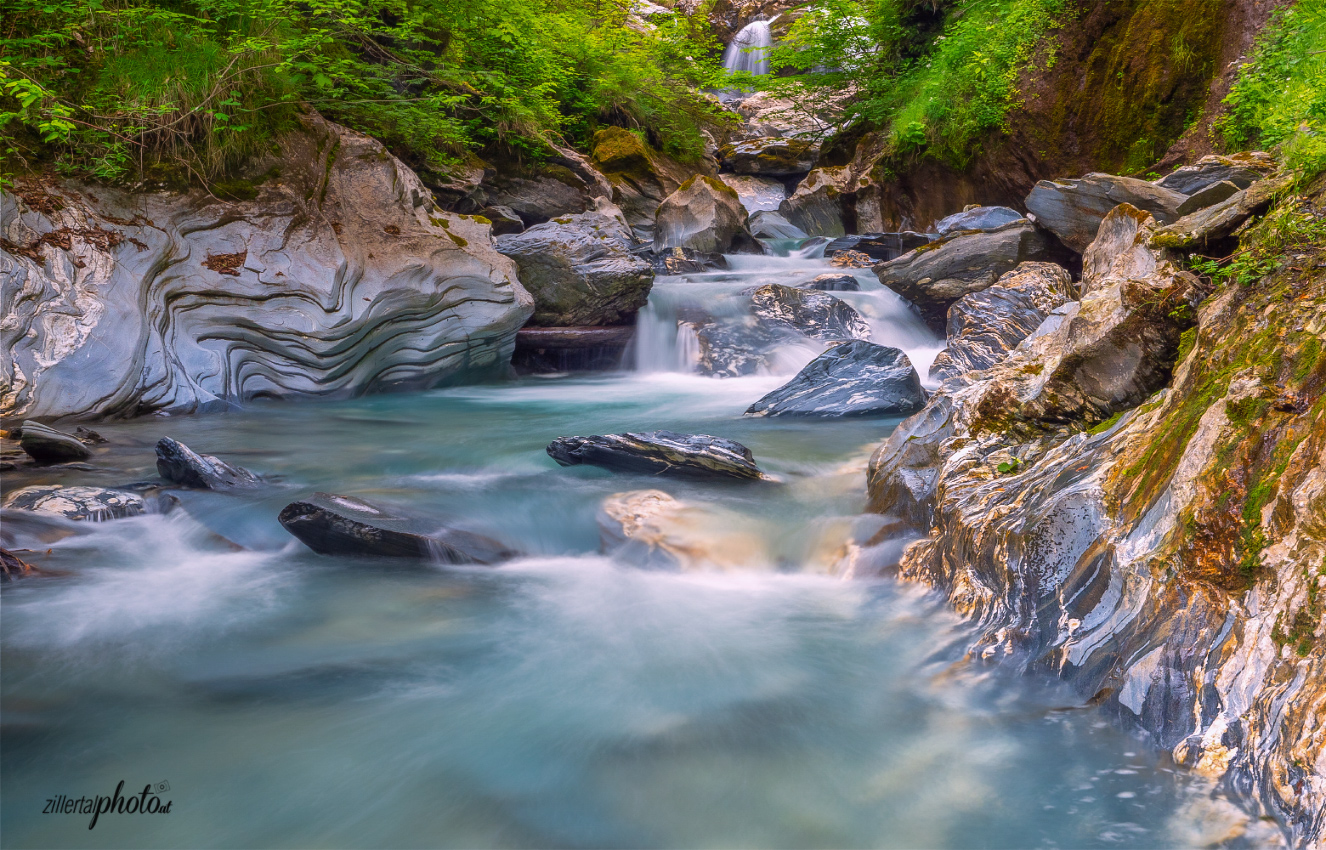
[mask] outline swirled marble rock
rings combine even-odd
[[[479,371],[506,368],[517,330],[532,312],[532,300],[518,281],[514,264],[493,249],[489,225],[478,219],[441,212],[415,174],[368,137],[311,116],[282,142],[280,153],[254,165],[254,180],[227,187],[247,200],[223,200],[201,190],[134,194],[79,184],[22,182],[0,196],[0,281],[3,291],[0,324],[0,417],[128,416],[156,411],[198,411],[261,397],[351,395],[394,388],[431,386]]]

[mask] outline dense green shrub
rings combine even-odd
[[[695,88],[711,83],[717,71],[703,16],[657,15],[653,27],[640,27],[629,19],[630,0],[0,0],[0,149],[10,170],[50,162],[66,170],[112,180],[160,170],[211,182],[272,140],[306,104],[347,125],[375,135],[417,167],[444,168],[467,150],[500,147],[537,158],[550,138],[585,143],[600,123],[611,122],[641,130],[663,149],[685,160],[703,150],[699,128],[713,109]]]
[[[809,73],[769,80],[767,87],[800,100],[823,103],[825,97],[806,97],[811,91],[826,95],[852,88],[858,95],[842,104],[838,121],[861,121],[885,131],[893,155],[931,155],[961,168],[976,151],[979,138],[989,130],[1004,126],[1009,111],[1020,103],[1017,77],[1032,60],[1054,61],[1053,43],[1043,40],[1048,31],[1066,20],[1073,5],[1067,0],[961,0],[947,4],[910,0],[826,0],[797,20],[788,36],[775,50],[771,63],[775,68],[809,68]],[[919,44],[917,36],[926,32],[925,18],[945,11],[944,25]]]
[[[1308,179],[1326,170],[1326,0],[1301,0],[1296,6],[1277,12],[1257,42],[1251,61],[1243,66],[1238,79],[1226,101],[1230,112],[1220,126],[1227,144],[1234,149],[1282,145],[1286,164]]]

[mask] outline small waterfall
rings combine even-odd
[[[748,24],[739,31],[725,50],[723,62],[726,72],[748,72],[755,75],[764,75],[769,73],[768,52],[773,43],[772,34],[768,23],[763,20],[757,20]]]

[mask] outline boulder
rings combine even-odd
[[[1023,263],[983,291],[963,296],[948,309],[947,348],[937,356],[928,373],[932,380],[943,381],[988,368],[1001,360],[1025,338],[1038,328],[1054,310],[1071,300],[1072,278],[1066,270],[1055,263]]]
[[[1232,236],[1235,230],[1251,218],[1267,209],[1276,195],[1290,186],[1293,180],[1290,175],[1259,181],[1219,203],[1185,216],[1171,225],[1157,229],[1150,240],[1153,247],[1187,250],[1205,246]]]
[[[807,233],[791,223],[779,213],[768,211],[760,211],[752,214],[749,219],[748,224],[749,231],[754,238],[771,240],[786,239],[804,239],[808,237]]]
[[[37,463],[60,463],[84,460],[91,457],[91,452],[84,443],[74,436],[54,429],[29,419],[23,423],[20,444],[23,450]]]
[[[586,464],[622,472],[688,478],[747,481],[762,480],[767,478],[758,468],[749,449],[734,441],[707,435],[682,434],[668,431],[655,431],[584,437],[560,437],[547,447],[547,453],[561,466]]]
[[[697,506],[682,502],[658,489],[614,494],[604,501],[597,518],[601,551],[633,565],[642,565],[650,568],[688,571],[700,569],[731,569],[749,566],[754,562],[767,561],[767,537],[753,528],[743,530],[743,517],[712,505]]]
[[[211,455],[199,455],[185,445],[169,437],[163,437],[156,445],[156,466],[159,474],[163,479],[183,487],[223,491],[227,490],[251,488],[259,485],[262,481],[257,475],[245,469],[231,465]]]
[[[815,289],[802,289],[776,284],[769,284],[756,289],[751,293],[753,310],[757,318],[775,327],[782,326],[814,339],[833,341],[853,339],[869,339],[870,327],[854,308],[837,298]]]
[[[935,232],[942,237],[958,231],[984,231],[995,230],[1024,219],[1022,214],[1010,208],[1001,206],[977,206],[941,219],[934,227]]]
[[[788,339],[790,335],[778,333],[763,323],[755,321],[743,322],[702,320],[684,322],[678,327],[686,328],[695,334],[699,349],[696,372],[713,377],[737,377],[756,374],[768,365],[768,351],[779,343]]]
[[[914,305],[931,328],[941,335],[945,332],[948,308],[961,297],[987,288],[1002,275],[1024,262],[1046,258],[1048,251],[1046,240],[1030,222],[1020,221],[989,232],[957,232],[873,268],[880,282]]]
[[[479,210],[479,215],[490,220],[493,235],[502,235],[522,232],[525,228],[524,222],[512,208],[505,206],[488,206]]]
[[[765,137],[733,143],[719,151],[723,168],[741,175],[756,175],[774,177],[784,177],[809,173],[814,167],[817,149],[813,143],[800,140],[775,137]]]
[[[658,208],[654,228],[654,252],[661,254],[678,247],[706,253],[727,253],[750,246],[750,234],[746,227],[747,213],[735,191],[716,178],[703,175],[695,175],[664,200]]]
[[[871,415],[882,416],[915,412],[925,404],[926,396],[917,373],[906,354],[897,349],[859,340],[833,347],[812,361],[788,383],[755,402],[746,412],[747,416],[796,416],[830,418]]]
[[[537,225],[553,218],[581,213],[594,208],[593,199],[588,193],[586,185],[567,170],[553,167],[550,174],[530,174],[523,176],[500,176],[494,183],[485,184],[488,209],[498,208],[510,211],[522,227]],[[502,230],[518,232],[513,226],[505,226]],[[481,209],[478,214],[485,215]]]
[[[627,130],[617,127],[606,127],[594,135],[591,162],[611,184],[612,199],[622,210],[630,227],[646,239],[652,232],[658,205],[695,173],[695,169],[683,166],[649,146],[639,137]],[[705,172],[712,173],[717,170],[706,165]]]
[[[145,513],[145,506],[142,498],[131,492],[97,487],[81,486],[40,485],[26,487],[10,492],[3,503],[5,508],[55,515],[74,520],[101,521],[136,516]]]
[[[1240,191],[1239,187],[1231,181],[1222,181],[1208,186],[1188,197],[1178,208],[1177,212],[1179,216],[1185,216],[1197,211],[1210,207],[1224,201]]]
[[[1026,206],[1039,225],[1054,233],[1069,249],[1082,253],[1094,239],[1101,220],[1117,205],[1126,203],[1150,213],[1158,221],[1167,225],[1179,219],[1178,209],[1187,198],[1185,194],[1141,180],[1099,173],[1093,173],[1077,179],[1047,180],[1038,182],[1026,199]]]
[[[930,399],[925,408],[902,421],[872,456],[867,469],[867,485],[870,511],[897,517],[914,528],[928,530],[934,523],[937,485],[947,452],[945,448],[957,431],[954,398],[941,392]]]
[[[906,231],[897,233],[871,233],[838,237],[826,246],[825,257],[834,258],[840,254],[849,252],[866,256],[874,262],[885,262],[896,258],[910,251],[928,244],[938,237],[934,235]]]
[[[1204,157],[1194,164],[1182,167],[1154,182],[1157,186],[1191,196],[1199,193],[1211,186],[1226,181],[1233,183],[1237,189],[1245,189],[1253,183],[1271,174],[1276,166],[1273,158],[1268,154],[1260,152],[1247,152],[1230,156],[1212,155]]]
[[[812,236],[841,237],[846,233],[843,217],[843,196],[846,183],[852,178],[848,167],[816,168],[809,173],[792,194],[779,206],[779,213],[794,225]]]
[[[391,513],[382,508],[353,498],[328,493],[317,493],[308,499],[290,503],[279,513],[278,520],[285,529],[318,554],[337,556],[374,556],[439,561],[443,563],[493,565],[513,558],[517,555],[497,541],[469,532],[453,529],[424,532],[421,521]]]
[[[787,195],[787,189],[781,181],[773,178],[747,175],[725,174],[718,175],[720,180],[737,192],[743,206],[752,215],[760,211],[776,211]]]
[[[501,236],[496,239],[497,250],[516,261],[521,282],[534,295],[535,307],[530,323],[539,326],[616,325],[629,323],[647,299],[655,275],[650,264],[631,253],[632,243],[630,231],[616,219],[594,211],[560,218],[532,227],[522,233]]]
[[[252,200],[219,200],[207,191],[129,193],[101,185],[61,182],[40,186],[22,181],[0,195],[0,271],[9,310],[0,331],[0,347],[6,352],[0,416],[17,418],[102,417],[223,408],[256,397],[348,395],[399,388],[420,388],[504,370],[533,302],[517,280],[515,264],[492,249],[488,223],[439,210],[417,176],[373,139],[310,115],[279,141],[279,154],[262,154],[253,162],[254,175],[281,175],[245,184]]]
[[[818,276],[807,284],[807,288],[822,291],[860,291],[860,283],[854,276],[846,274],[824,274]]]

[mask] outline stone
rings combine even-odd
[[[751,216],[760,211],[776,211],[787,195],[787,190],[783,182],[775,178],[723,173],[717,176],[720,180],[737,192],[743,206]]]
[[[607,127],[595,133],[590,161],[611,184],[613,202],[617,204],[625,215],[628,225],[644,240],[651,238],[658,206],[694,174],[697,169],[683,166],[651,147],[633,133],[620,127]],[[717,170],[706,163],[703,167],[704,173],[713,173]]]
[[[859,340],[841,344],[829,349],[803,368],[791,381],[757,401],[744,414],[761,417],[792,416],[834,418],[850,416],[885,416],[912,413],[925,405],[926,396],[917,373],[906,354],[897,349]]]
[[[577,371],[606,371],[620,369],[625,352],[635,333],[635,328],[630,326],[610,327],[527,327],[518,332],[516,348],[512,364],[519,373],[546,373]]]
[[[1048,254],[1048,246],[1045,239],[1030,222],[1020,221],[989,232],[957,232],[887,262],[875,266],[874,270],[881,283],[914,305],[927,323],[936,333],[943,334],[946,328],[948,310],[960,297],[988,288],[1003,274],[1028,261],[1044,259]]]
[[[537,326],[616,325],[629,323],[647,300],[654,276],[651,265],[632,253],[631,232],[619,221],[596,211],[558,218],[530,228],[522,233],[501,236],[496,239],[497,250],[516,261],[521,281],[534,297],[535,307],[530,323]]]
[[[537,225],[558,217],[577,214],[593,209],[593,202],[584,183],[568,173],[557,171],[553,174],[531,174],[527,176],[502,176],[494,184],[486,184],[487,202],[486,209],[510,210],[522,228]],[[520,232],[512,225],[507,225],[494,232]],[[479,214],[490,218],[480,209]]]
[[[905,231],[898,233],[883,233],[849,234],[833,240],[825,249],[825,256],[833,258],[842,253],[850,252],[865,256],[875,262],[885,262],[896,258],[910,251],[930,243],[938,235],[925,234]]]
[[[438,209],[416,174],[369,137],[309,115],[279,141],[279,154],[260,154],[252,167],[260,174],[279,170],[280,178],[257,183],[253,200],[218,200],[206,191],[129,193],[101,185],[58,181],[47,189],[64,207],[49,214],[26,206],[18,192],[0,192],[0,237],[22,251],[0,250],[0,276],[11,308],[0,330],[0,347],[6,352],[0,416],[17,418],[104,417],[222,409],[259,397],[350,395],[404,388],[420,388],[500,373],[509,361],[516,332],[532,311],[533,301],[517,279],[515,264],[492,249],[488,224]]]
[[[183,487],[223,491],[227,490],[252,488],[260,485],[261,479],[250,471],[227,463],[212,455],[200,455],[185,445],[169,437],[163,437],[156,445],[156,466],[159,474],[163,479]]]
[[[9,582],[24,578],[41,575],[45,572],[20,559],[13,553],[6,549],[0,548],[0,582]]]
[[[695,505],[680,501],[659,489],[614,494],[605,500],[597,516],[601,551],[626,563],[650,568],[686,571],[747,568],[753,563],[769,562],[767,537],[740,516],[711,504]]]
[[[785,177],[809,173],[814,167],[817,149],[814,144],[806,141],[776,137],[766,137],[737,142],[725,147],[719,152],[723,168],[742,175],[755,175],[775,177]]]
[[[846,183],[852,178],[848,167],[816,168],[805,177],[790,196],[779,206],[779,213],[790,222],[811,236],[838,237],[845,235],[842,198]]]
[[[1068,271],[1054,263],[1024,263],[1000,277],[996,283],[983,291],[963,296],[948,309],[947,348],[935,358],[929,371],[931,380],[943,381],[988,368],[1001,360],[1024,339],[1038,328],[1054,310],[1071,300],[1072,278]]]
[[[1039,181],[1025,200],[1026,206],[1038,225],[1052,232],[1070,249],[1081,254],[1095,238],[1100,222],[1110,210],[1122,203],[1127,203],[1154,216],[1159,223],[1170,224],[1179,218],[1178,208],[1187,200],[1184,194],[1138,179],[1092,172],[1082,178]]]
[[[808,288],[821,291],[860,291],[860,283],[854,276],[846,274],[824,274],[818,276],[807,284]]]
[[[76,437],[31,420],[22,423],[20,446],[37,463],[61,463],[84,460],[91,458],[91,451]]]
[[[1219,203],[1186,216],[1170,225],[1157,229],[1150,240],[1153,247],[1187,250],[1206,246],[1232,236],[1237,229],[1252,217],[1266,210],[1278,194],[1293,184],[1293,177],[1286,175],[1259,181]]]
[[[748,226],[750,232],[754,238],[771,240],[792,239],[804,239],[808,237],[807,233],[791,223],[779,213],[768,211],[760,211],[752,214],[749,219]]]
[[[749,449],[734,441],[708,435],[682,434],[669,431],[647,432],[558,438],[547,447],[547,453],[561,466],[586,464],[621,472],[686,478],[745,481],[765,480],[766,476],[759,470]]]
[[[4,508],[54,515],[73,520],[100,521],[136,516],[145,513],[144,499],[131,492],[87,486],[36,485],[12,491],[5,497]]]
[[[686,182],[659,205],[655,218],[653,250],[660,255],[678,247],[706,253],[730,253],[736,249],[749,247],[751,238],[746,226],[747,213],[736,192],[716,178],[698,174]]]
[[[695,370],[700,374],[712,377],[737,377],[756,374],[768,365],[767,351],[791,335],[777,333],[764,324],[756,321],[742,322],[705,320],[683,322],[679,327],[687,328],[695,334],[699,348],[699,356]]]
[[[1178,207],[1177,212],[1179,216],[1185,216],[1197,211],[1217,204],[1227,199],[1240,191],[1239,187],[1231,181],[1222,181],[1210,185],[1191,195]]]
[[[874,258],[867,254],[853,250],[841,251],[834,255],[830,261],[831,266],[839,268],[853,268],[858,269],[871,268],[875,263]]]
[[[478,215],[488,219],[491,223],[491,229],[494,236],[523,232],[525,228],[524,220],[512,208],[505,206],[488,206],[479,210]]]
[[[1211,155],[1204,157],[1194,164],[1182,167],[1154,182],[1157,186],[1191,196],[1199,193],[1211,186],[1226,181],[1233,183],[1237,189],[1245,189],[1253,183],[1271,174],[1276,168],[1274,159],[1268,154],[1260,152],[1239,153],[1231,156]]]
[[[726,270],[730,267],[723,254],[702,252],[680,247],[676,247],[661,255],[655,255],[652,265],[657,274],[682,275]]]
[[[782,326],[814,339],[829,341],[870,338],[870,327],[855,309],[845,302],[826,293],[813,289],[802,289],[776,284],[769,284],[756,289],[751,293],[753,313],[761,320],[773,326]]]
[[[1022,214],[1010,208],[1001,206],[979,206],[946,217],[935,224],[934,229],[938,235],[945,236],[958,231],[984,231],[995,230],[1024,219]]]
[[[288,504],[279,514],[278,520],[285,529],[316,553],[331,556],[372,556],[435,561],[448,564],[495,565],[518,555],[497,541],[471,532],[448,528],[424,532],[421,521],[392,513],[380,507],[349,497],[326,493],[316,493],[309,498]]]

